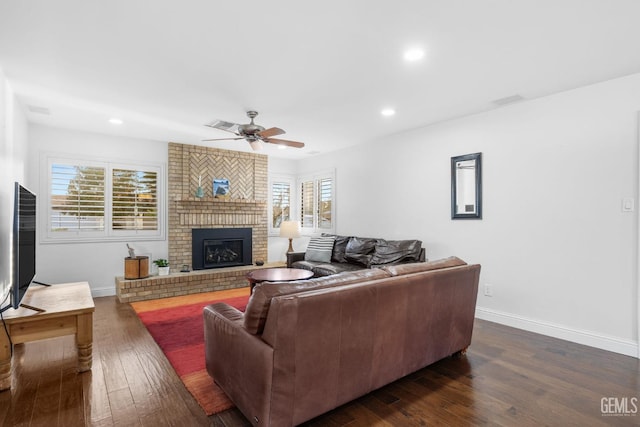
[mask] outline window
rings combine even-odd
[[[158,230],[157,182],[158,178],[158,173],[154,171],[144,171],[121,169],[113,169],[112,174],[112,230]]]
[[[335,199],[334,177],[332,173],[304,177],[299,181],[300,207],[299,217],[303,231],[307,233],[332,232],[335,230],[335,208],[334,197]]]
[[[269,187],[270,191],[269,205],[269,224],[270,234],[275,235],[279,234],[279,229],[282,222],[292,219],[292,208],[293,196],[292,191],[294,178],[290,176],[275,176],[270,179]]]
[[[292,220],[300,220],[303,234],[315,234],[323,232],[335,232],[335,180],[333,171],[311,175],[307,175],[298,177],[296,186],[296,177],[292,175],[278,175],[270,176],[269,187],[269,231],[271,235],[278,235],[281,221]]]
[[[128,239],[163,238],[164,234],[161,220],[160,185],[162,181],[162,166],[154,165],[126,165],[107,162],[97,162],[50,158],[48,162],[49,180],[47,184],[48,190],[48,206],[46,218],[47,223],[45,241],[81,241],[95,239]]]

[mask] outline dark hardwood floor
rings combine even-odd
[[[640,399],[640,365],[637,359],[478,320],[472,344],[466,356],[446,359],[306,423],[310,426],[336,426],[515,425],[593,426],[598,425],[640,425],[640,413],[623,416],[603,416],[601,408],[601,398],[617,398],[610,403],[628,401],[628,412],[634,412],[630,398]],[[13,388],[0,393],[0,425],[5,426],[180,426],[247,426],[252,425],[235,409],[208,418],[182,384],[164,356],[128,304],[121,304],[113,297],[95,298],[93,370],[82,374],[76,374],[76,351],[73,337],[57,338],[15,346]]]

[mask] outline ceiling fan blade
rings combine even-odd
[[[228,137],[230,138],[226,138],[208,139],[202,140],[203,142],[208,141],[215,141],[232,140],[240,140],[245,138],[241,137],[234,138]]]
[[[240,125],[235,123],[225,121],[221,120],[213,120],[213,121],[204,125],[206,126],[238,134],[239,134],[238,130]]]
[[[287,132],[281,129],[276,127],[273,127],[256,133],[258,135],[263,138],[267,138],[278,135],[281,135]]]
[[[306,145],[304,143],[300,142],[293,141],[280,139],[272,138],[266,138],[262,141],[269,143],[288,146],[296,148],[302,148]]]

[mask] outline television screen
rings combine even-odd
[[[16,182],[15,187],[14,217],[13,226],[13,259],[11,299],[11,304],[14,309],[19,308],[22,299],[35,275],[36,249],[36,195]]]

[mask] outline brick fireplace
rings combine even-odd
[[[252,249],[253,263],[257,260],[267,261],[267,238],[268,157],[265,155],[216,149],[207,147],[170,143],[168,158],[168,199],[169,231],[168,238],[169,260],[172,266],[192,265],[192,229],[221,228],[252,228]],[[213,178],[227,178],[230,183],[230,197],[226,199],[213,198]],[[194,196],[200,180],[205,196],[199,199]]]
[[[135,301],[247,286],[246,274],[256,268],[255,261],[267,261],[267,237],[268,157],[264,155],[174,143],[168,143],[168,251],[172,274],[168,276],[157,276],[136,280],[126,280],[122,277],[116,277],[116,292],[121,302]],[[192,267],[192,233],[193,229],[249,229],[251,233],[251,260],[243,262],[242,265],[192,271],[188,273],[178,272],[184,264]],[[213,178],[229,179],[229,197],[225,199],[213,197]],[[194,197],[200,181],[205,197]],[[216,246],[215,240],[211,245]]]

